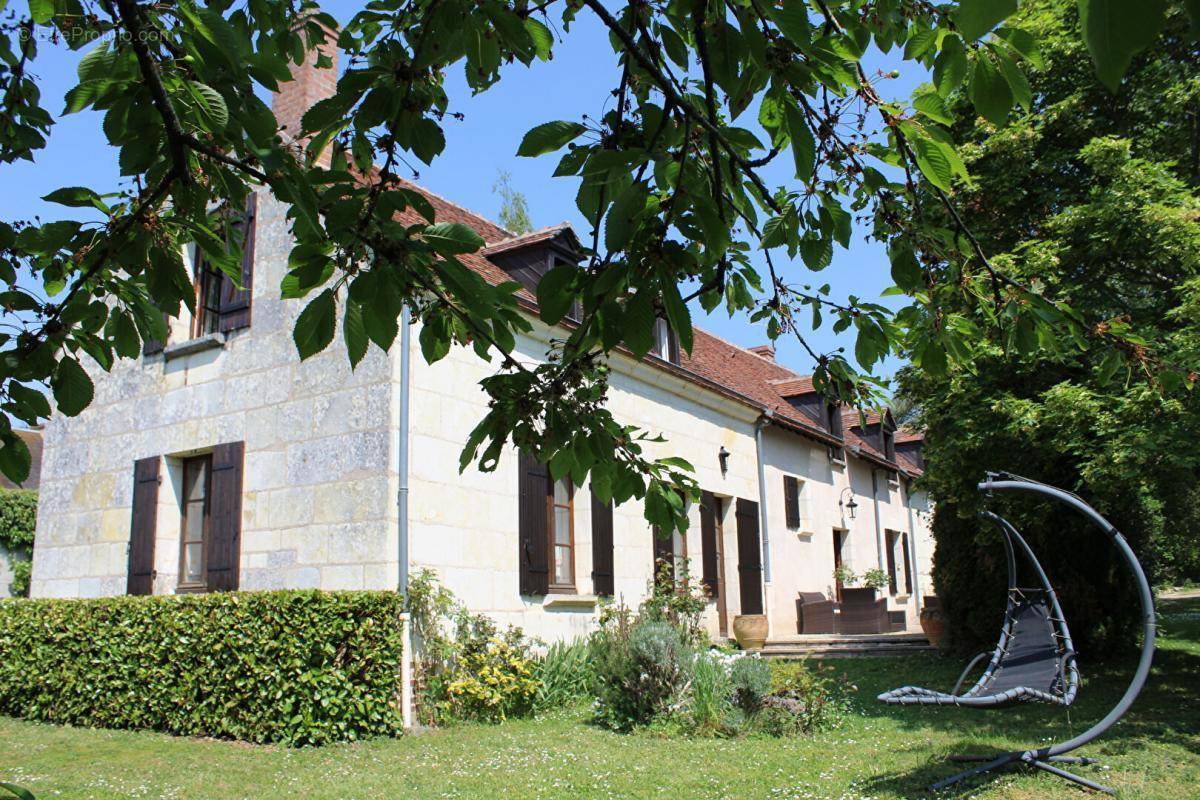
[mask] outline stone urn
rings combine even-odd
[[[927,603],[922,609],[920,616],[920,622],[923,633],[936,648],[941,649],[946,633],[946,619],[939,603]]]
[[[757,650],[762,648],[767,638],[768,626],[766,615],[760,614],[734,616],[733,629],[735,639],[743,650]]]

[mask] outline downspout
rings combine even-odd
[[[878,497],[878,469],[873,466],[871,471],[872,481],[872,492],[877,545],[878,570],[885,571],[884,546],[883,534],[881,524],[881,516]]]
[[[908,520],[908,530],[911,564],[908,565],[912,579],[915,610],[919,616],[922,609],[922,594],[920,586],[919,560],[917,550],[917,540],[915,535],[914,516],[911,499],[912,478],[905,481],[905,504]]]
[[[763,436],[764,429],[770,424],[774,414],[771,409],[765,409],[756,424],[755,435],[759,492],[759,508],[763,573],[763,610],[767,620],[768,639],[771,634],[771,620],[768,587],[771,581],[771,569],[769,541]]]
[[[409,515],[408,511],[409,469],[410,368],[411,354],[410,311],[406,305],[402,311],[400,323],[400,361],[398,471],[399,484],[397,500],[398,510],[398,592],[407,600],[409,577]],[[402,636],[401,687],[401,705],[403,725],[406,729],[413,727],[412,666],[413,660],[411,622],[407,610],[401,613]]]

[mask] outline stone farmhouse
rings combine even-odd
[[[46,427],[31,594],[39,598],[291,588],[396,589],[413,569],[429,566],[468,607],[550,641],[586,633],[594,623],[600,598],[613,597],[634,605],[647,594],[656,562],[665,559],[701,582],[711,595],[706,620],[713,635],[727,636],[737,615],[765,614],[775,640],[803,632],[802,593],[839,596],[834,567],[887,572],[880,604],[888,630],[915,629],[932,553],[926,500],[912,483],[921,473],[920,434],[898,428],[889,413],[867,415],[826,403],[807,377],[776,362],[771,346],[743,349],[698,329],[692,354],[682,353],[664,322],[656,351],[640,362],[619,353],[612,355],[610,406],[618,419],[665,435],[658,454],[688,458],[704,491],[685,535],[657,539],[633,501],[614,508],[595,501],[586,487],[551,481],[545,468],[515,451],[506,452],[493,473],[458,469],[459,452],[470,430],[486,411],[486,397],[476,384],[494,368],[463,347],[431,366],[421,358],[414,326],[406,326],[389,354],[375,349],[352,371],[340,334],[326,351],[301,363],[290,335],[304,303],[279,298],[292,242],[282,204],[261,190],[247,209],[243,290],[187,252],[196,280],[198,313],[171,320],[169,338],[105,374],[96,367],[94,403],[77,418],[54,417]],[[532,290],[550,265],[579,260],[576,235],[564,224],[521,236],[428,192],[438,219],[465,223],[482,235],[487,247],[462,260],[490,281],[518,280],[534,330],[517,341],[516,356],[530,363],[544,360],[555,330],[538,321]],[[333,87],[332,72],[308,64],[274,100],[281,123],[296,131],[301,112]]]

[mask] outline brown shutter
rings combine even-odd
[[[792,476],[783,476],[784,485],[786,524],[789,529],[798,529],[800,525],[799,496],[799,484],[798,479]]]
[[[524,595],[545,595],[549,588],[549,553],[548,532],[550,480],[547,468],[530,455],[521,451],[519,459],[520,474],[519,479],[519,592]]]
[[[134,461],[134,482],[132,502],[131,529],[128,557],[127,593],[131,595],[151,595],[154,573],[154,548],[156,528],[158,492],[160,477],[160,458],[156,456]]]
[[[741,607],[741,614],[763,614],[763,607],[761,576],[761,545],[759,539],[759,521],[758,506],[756,502],[739,498],[736,505],[736,516],[738,547],[738,565]]]
[[[906,594],[912,595],[912,564],[910,559],[909,542],[909,537],[907,533],[903,533],[901,537],[905,574],[905,584]]]
[[[673,330],[669,330],[668,335],[668,360],[674,364],[680,364],[680,351],[678,335]]]
[[[702,572],[702,581],[710,597],[717,598],[719,594],[717,546],[716,504],[714,495],[706,491],[702,493],[700,505]]]
[[[613,596],[615,592],[614,569],[613,510],[612,502],[603,502],[593,493],[591,512],[592,531],[593,593],[599,596]]]
[[[249,326],[251,317],[251,301],[255,247],[256,217],[256,194],[252,193],[248,196],[244,220],[242,224],[243,236],[243,253],[241,269],[241,289],[236,288],[227,278],[222,280],[222,287],[219,310],[219,330],[225,332]]]
[[[895,556],[896,533],[890,531],[885,534],[886,554],[886,562],[889,581],[889,590],[891,594],[896,594],[897,590],[897,580]]]
[[[207,549],[207,575],[209,591],[232,591],[237,589],[239,584],[244,442],[219,444],[214,448],[212,459],[209,535]]]

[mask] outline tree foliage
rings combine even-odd
[[[60,412],[78,415],[94,392],[84,356],[104,370],[164,333],[163,317],[195,302],[180,250],[189,241],[236,282],[241,279],[221,208],[240,207],[251,187],[264,186],[285,203],[295,243],[282,296],[309,299],[294,336],[301,358],[329,346],[341,315],[350,358],[393,345],[402,308],[420,321],[422,353],[434,361],[458,343],[499,364],[484,384],[491,408],[471,436],[462,461],[491,469],[506,444],[530,449],[558,476],[588,477],[600,497],[644,498],[648,518],[662,528],[685,523],[683,494],[695,490],[687,462],[648,456],[651,434],[621,425],[606,409],[605,355],[622,346],[641,358],[651,348],[655,318],[666,318],[686,351],[692,339],[688,302],[748,315],[772,337],[795,336],[830,315],[837,331],[853,331],[859,372],[842,354],[809,351],[818,388],[848,403],[873,402],[879,391],[868,372],[890,353],[904,352],[931,374],[971,361],[989,326],[1004,325],[1023,349],[1052,345],[1065,352],[1123,340],[1119,328],[1097,329],[1065,302],[994,264],[962,220],[952,193],[971,179],[947,126],[979,114],[998,127],[1032,102],[1027,74],[1043,62],[1036,35],[1009,21],[1013,0],[935,4],[921,0],[679,0],[610,4],[594,0],[372,0],[338,32],[337,43],[350,59],[335,96],[317,103],[285,137],[261,99],[334,30],[335,21],[304,0],[152,4],[128,0],[31,0],[0,40],[0,163],[33,158],[54,130],[35,76],[39,42],[50,35],[86,52],[62,113],[101,110],[104,136],[118,149],[125,183],[117,187],[63,187],[47,199],[78,211],[78,219],[42,223],[0,222],[0,279],[13,329],[0,333],[1,469],[19,479],[28,468],[28,452],[11,432],[10,416],[34,423],[51,410],[38,387],[49,386]],[[573,273],[550,272],[538,293],[545,322],[577,299],[583,314],[547,364],[531,367],[513,356],[516,337],[530,328],[511,283],[490,286],[460,260],[483,244],[469,228],[437,219],[427,200],[399,177],[406,166],[442,155],[447,117],[455,113],[444,76],[461,68],[472,92],[488,91],[509,69],[551,58],[553,47],[567,47],[580,14],[597,18],[609,32],[617,85],[602,114],[581,120],[535,121],[517,155],[560,155],[556,174],[578,181],[577,206],[594,227],[585,264]],[[857,297],[834,298],[809,275],[829,267],[834,247],[847,247],[856,216],[889,248],[897,292],[910,298],[899,314]],[[1101,76],[1114,86],[1128,57],[1154,40],[1165,6],[1122,0],[1079,0],[1087,12],[1083,32]],[[932,73],[933,83],[905,103],[886,100],[862,61],[872,47]],[[794,180],[768,186],[762,169],[777,159],[794,165]],[[1142,7],[1135,26],[1114,12]],[[925,193],[943,212],[931,213],[919,202]],[[313,157],[331,149],[328,167]]]
[[[511,186],[511,175],[505,171],[500,171],[493,186],[493,192],[499,194],[502,202],[498,216],[501,226],[512,233],[518,235],[528,233],[534,229],[530,216],[527,197],[522,193]]]
[[[983,501],[975,487],[983,469],[1007,470],[1077,491],[1128,536],[1155,579],[1175,580],[1200,578],[1200,494],[1196,489],[1200,461],[1194,443],[1200,432],[1200,401],[1171,370],[1153,370],[1147,356],[1194,371],[1200,349],[1200,201],[1199,140],[1191,135],[1200,106],[1200,57],[1183,14],[1172,13],[1160,47],[1137,58],[1117,95],[1089,81],[1083,43],[1073,33],[1072,2],[1043,0],[1025,5],[1016,21],[1037,36],[1046,67],[1031,77],[1032,110],[998,132],[985,123],[961,121],[952,130],[975,182],[958,193],[966,223],[1008,274],[1071,301],[1072,307],[1102,330],[1120,329],[1120,346],[1100,345],[1100,339],[1066,352],[1040,342],[1022,348],[1020,325],[996,331],[971,363],[937,375],[909,370],[902,378],[905,399],[919,408],[918,422],[926,426],[926,483],[935,503],[935,583],[963,645],[992,640],[1003,597],[1005,565],[997,533],[974,518]],[[1130,641],[1138,622],[1136,597],[1116,553],[1081,518],[1042,505],[1014,501],[1002,510],[1029,537],[1059,590],[1074,631],[1085,648]],[[994,587],[995,605],[980,604],[981,586]]]

